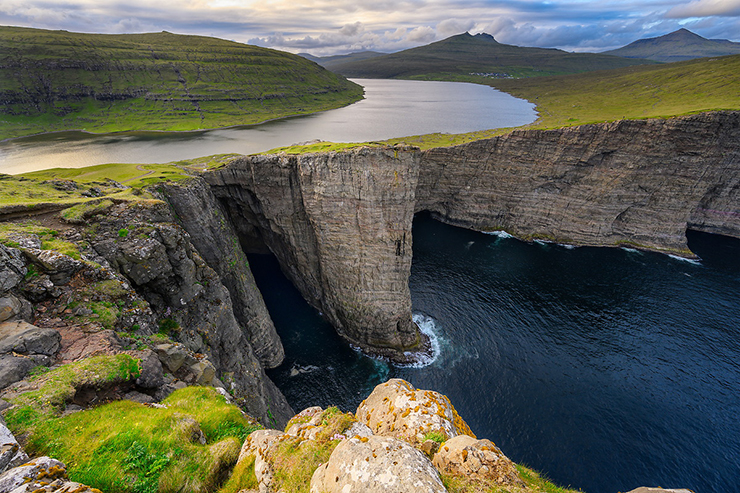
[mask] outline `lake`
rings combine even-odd
[[[349,106],[311,115],[280,119],[262,124],[205,131],[185,132],[132,132],[96,135],[79,132],[61,132],[0,142],[0,173],[15,174],[57,167],[75,168],[108,163],[163,163],[222,153],[252,154],[279,147],[318,139],[335,142],[362,142],[438,132],[455,133],[524,125],[537,119],[533,104],[485,86],[465,83],[354,79],[365,88],[365,99]]]
[[[297,411],[311,405],[335,405],[352,412],[376,385],[392,377],[404,378],[420,388],[435,390],[447,395],[478,436],[492,439],[510,458],[544,472],[557,483],[580,488],[589,493],[614,493],[642,486],[686,487],[698,492],[737,492],[740,475],[740,326],[740,240],[697,233],[689,234],[690,247],[704,259],[698,264],[659,254],[619,249],[532,244],[447,226],[421,214],[414,222],[413,261],[410,285],[415,320],[434,334],[441,352],[433,364],[423,368],[398,368],[364,356],[348,348],[314,309],[304,303],[271,256],[250,256],[250,263],[287,351],[283,366],[268,372]]]

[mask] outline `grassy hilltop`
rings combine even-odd
[[[179,35],[167,33],[109,35],[86,34],[13,27],[0,27],[0,139],[51,131],[82,129],[92,132],[105,132],[129,130],[192,130],[262,122],[269,119],[336,108],[361,99],[363,88],[301,57],[278,51],[208,37]]]

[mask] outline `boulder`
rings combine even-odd
[[[55,355],[60,350],[61,336],[56,330],[47,328],[40,328],[23,321],[17,321],[7,322],[0,323],[0,354],[12,352],[24,354],[41,354],[49,356]]]
[[[169,344],[160,344],[154,348],[162,364],[172,373],[176,372],[182,365],[186,358],[187,352],[183,345]]]
[[[163,386],[165,383],[162,365],[156,353],[150,350],[141,352],[143,353],[140,357],[141,361],[140,365],[141,369],[141,373],[139,377],[136,381],[136,384],[146,389],[154,389]]]
[[[4,388],[27,377],[32,369],[37,365],[31,358],[11,355],[12,354],[4,354],[0,356],[0,389]]]
[[[371,436],[344,440],[333,451],[328,462],[318,467],[311,478],[310,493],[345,493],[351,491],[360,491],[364,493],[384,493],[390,491],[397,493],[439,493],[446,492],[439,475],[431,463],[422,453],[405,442],[389,437]]]
[[[462,434],[474,436],[468,425],[459,415],[446,396],[433,391],[416,389],[409,383],[400,379],[392,379],[377,386],[366,400],[361,403],[357,410],[356,415],[358,421],[367,425],[375,435],[390,436],[405,440],[414,445],[422,444],[431,432],[446,439]]]
[[[504,486],[524,486],[523,482],[519,476],[514,463],[502,453],[500,449],[492,442],[486,439],[478,440],[468,435],[458,435],[445,442],[434,456],[433,464],[441,473],[473,479]]]
[[[193,383],[197,385],[210,385],[216,374],[216,370],[213,364],[206,359],[204,359],[194,364],[189,367],[190,371],[193,376]]]
[[[0,492],[14,492],[21,486],[25,487],[21,491],[26,491],[26,487],[30,486],[29,492],[37,490],[40,485],[34,484],[42,480],[47,484],[58,479],[63,479],[66,475],[66,466],[60,461],[47,457],[40,457],[29,462],[23,465],[9,470],[0,475]]]
[[[18,466],[28,461],[29,457],[22,449],[14,436],[6,426],[4,420],[0,419],[0,473],[3,473],[7,470]]]
[[[26,273],[25,261],[22,254],[18,249],[6,247],[5,245],[0,244],[0,293],[3,293],[17,285],[22,280]]]
[[[0,298],[0,322],[3,322],[12,318],[20,314],[23,307],[21,301],[16,297],[12,295],[8,295]]]

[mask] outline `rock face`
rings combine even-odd
[[[436,218],[451,224],[479,230],[504,230],[521,238],[600,246],[626,245],[689,256],[685,233],[688,228],[740,238],[740,112],[712,112],[683,117],[606,123],[551,130],[524,130],[459,146],[419,151],[408,148],[362,148],[340,153],[241,157],[227,167],[204,175],[224,207],[243,245],[267,247],[277,256],[282,268],[308,301],[319,309],[349,343],[402,361],[406,350],[418,348],[419,336],[411,320],[408,283],[411,261],[411,223],[414,212],[431,211]]]
[[[383,493],[389,491],[415,493],[439,493],[446,492],[439,475],[429,461],[420,451],[403,441],[388,437],[371,436],[366,438],[353,438],[342,441],[333,452],[328,462],[317,468],[311,480],[310,493],[342,493],[352,491],[359,491],[371,493]]]
[[[685,233],[687,228],[740,237],[740,112],[701,114],[664,120],[623,121],[545,131],[527,130],[451,148],[438,148],[422,152],[416,210],[430,210],[442,221],[477,230],[503,230],[525,239],[541,238],[558,242],[598,246],[635,245],[650,249],[689,255]]]
[[[177,220],[190,235],[190,240],[208,265],[218,273],[221,280],[229,291],[235,316],[240,324],[247,330],[249,341],[261,363],[267,368],[274,368],[284,360],[284,349],[257,286],[231,222],[226,220],[226,215],[203,179],[195,179],[184,184],[176,183],[162,184],[162,190],[174,212]]]
[[[306,300],[321,310],[341,335],[351,343],[377,354],[400,357],[404,351],[421,347],[421,337],[411,318],[408,280],[411,264],[411,230],[418,177],[418,153],[409,149],[362,149],[340,153],[309,154],[300,156],[253,156],[235,160],[226,168],[204,176],[227,209],[232,222],[248,224],[237,228],[241,233],[252,232],[252,237],[242,241],[251,244],[261,241],[277,256],[283,270],[301,292]]]
[[[219,376],[252,415],[266,424],[283,424],[293,413],[284,397],[264,373],[264,369],[251,347],[247,332],[236,319],[229,290],[222,284],[219,276],[205,261],[191,242],[188,233],[176,223],[169,210],[164,204],[150,206],[116,206],[98,223],[94,234],[88,237],[91,246],[112,268],[125,276],[137,292],[142,295],[160,320],[160,330],[169,330],[189,351],[206,354],[220,372]],[[207,366],[194,368],[198,361],[192,361],[188,365],[204,382],[215,377]]]

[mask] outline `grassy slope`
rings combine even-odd
[[[188,130],[257,123],[269,119],[324,110],[348,104],[363,97],[361,88],[301,57],[273,50],[208,37],[179,35],[168,33],[117,35],[85,34],[0,26],[0,139],[56,130],[82,129],[95,132],[130,130]]]
[[[504,79],[488,80],[487,83],[503,91],[537,104],[540,118],[527,128],[553,128],[626,119],[663,118],[713,110],[740,110],[740,54],[718,58],[700,59],[661,65],[626,67],[621,69],[563,76],[545,77],[511,80]],[[405,143],[426,148],[455,145],[508,132],[513,129],[497,129],[463,134],[435,134],[389,139],[388,143]]]
[[[570,53],[554,49],[520,47],[498,43],[487,35],[471,35],[466,33],[424,46],[364,60],[332,65],[332,70],[347,76],[374,78],[436,78],[473,73],[504,73],[514,77],[524,77],[554,75],[608,69],[633,65],[655,63],[647,60],[635,60],[599,54]]]

